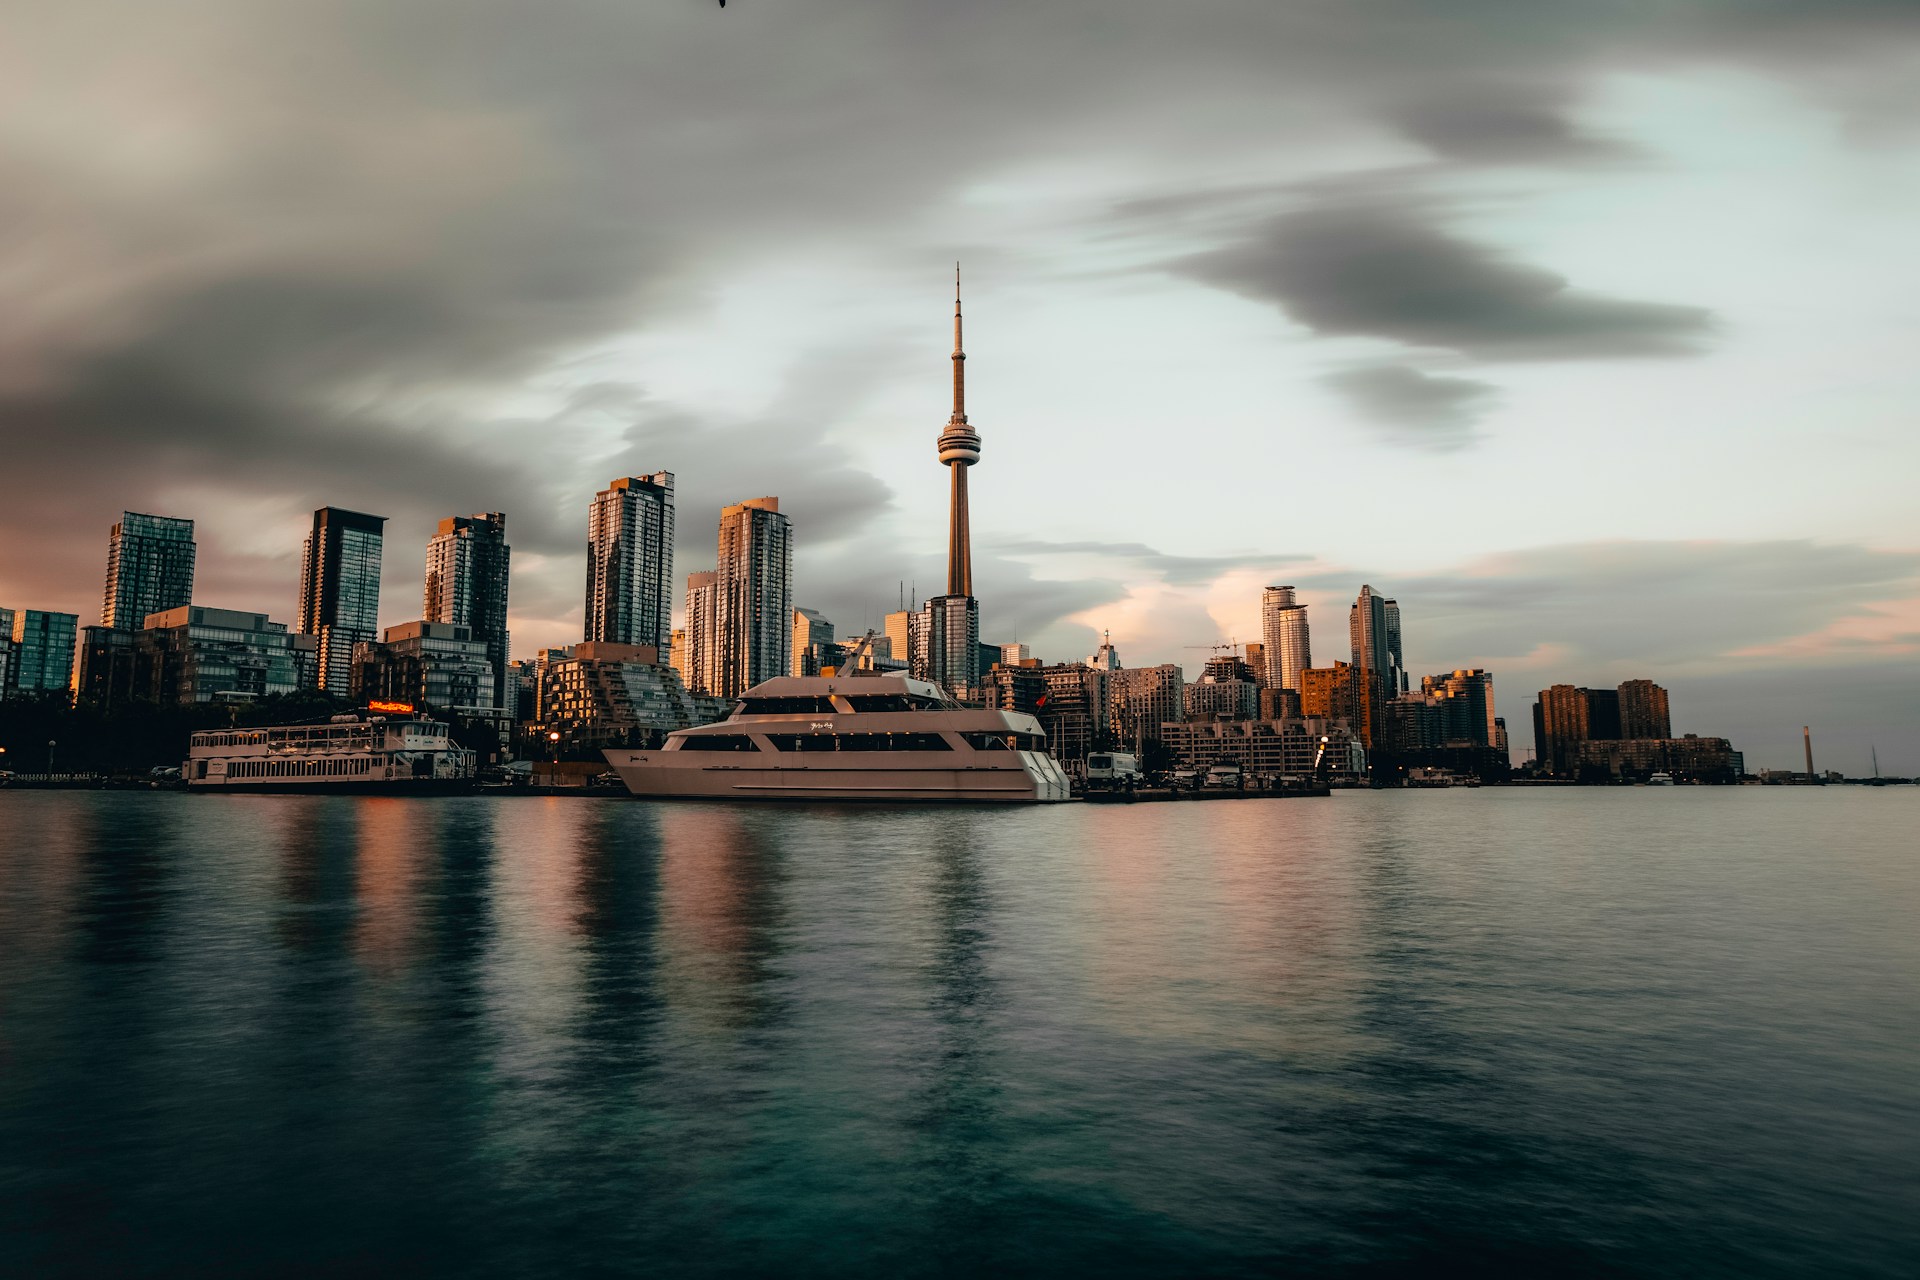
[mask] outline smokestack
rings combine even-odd
[[[1811,749],[1810,728],[1803,725],[1803,742],[1805,753],[1806,773],[1809,783],[1816,780]]]

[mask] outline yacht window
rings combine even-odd
[[[914,706],[906,696],[901,694],[860,694],[845,696],[853,712],[903,712],[913,710]]]
[[[711,735],[689,735],[681,740],[681,750],[733,752],[752,752],[757,750],[753,740],[746,735],[730,734],[715,734]]]
[[[1013,749],[1008,739],[1014,735],[974,732],[968,732],[961,736],[977,751],[1007,751]]]
[[[830,734],[780,734],[768,736],[768,740],[776,751],[789,752],[831,752],[837,750],[837,736]]]
[[[836,709],[828,696],[754,697],[745,699],[739,704],[738,714],[752,715],[775,714],[832,714]]]
[[[838,735],[841,751],[952,751],[951,745],[938,733],[904,733],[860,733]]]

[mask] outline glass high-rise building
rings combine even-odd
[[[760,682],[790,673],[792,628],[792,539],[789,519],[779,512],[777,497],[759,497],[723,508],[717,538],[713,632],[715,639],[712,693],[723,698],[734,698]]]
[[[314,511],[312,530],[304,543],[300,598],[297,613],[297,631],[317,637],[317,684],[320,689],[343,697],[349,694],[354,645],[376,641],[385,517],[328,507]]]
[[[712,571],[701,571],[687,575],[686,586],[685,666],[683,680],[691,692],[711,695],[717,684],[716,654],[717,650],[716,619],[717,575]]]
[[[978,603],[972,595],[949,595],[931,597],[923,604],[921,628],[925,656],[926,678],[964,699],[976,698],[981,682],[978,650],[979,624]]]
[[[1385,620],[1385,642],[1389,663],[1389,676],[1392,682],[1387,691],[1389,697],[1409,692],[1409,682],[1405,667],[1402,640],[1400,607],[1395,599],[1389,598],[1383,601]]]
[[[68,691],[71,687],[78,634],[78,615],[26,609],[12,611],[6,693],[26,695]]]
[[[650,475],[617,479],[595,496],[590,507],[584,636],[585,640],[649,646],[663,653],[669,652],[672,627],[671,589],[675,516],[674,476],[664,471]]]
[[[1262,609],[1263,657],[1263,685],[1268,688],[1301,690],[1301,673],[1312,666],[1310,647],[1307,606],[1296,601],[1294,586],[1269,586],[1263,592]]]
[[[491,702],[492,707],[506,707],[506,680],[509,648],[508,607],[510,549],[505,541],[505,516],[501,512],[443,518],[427,548],[423,622],[467,627],[471,640],[483,644],[494,672]]]
[[[148,615],[183,607],[191,602],[196,556],[193,520],[126,512],[111,529],[102,613],[102,626],[131,631],[143,627]]]

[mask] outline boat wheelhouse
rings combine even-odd
[[[326,723],[207,731],[193,733],[183,774],[189,790],[402,793],[468,790],[474,785],[475,753],[450,742],[447,724],[416,716],[343,715]]]
[[[606,759],[634,796],[765,800],[984,803],[1035,803],[1070,799],[1069,779],[1045,749],[1045,732],[1030,714],[962,707],[935,684],[902,676],[862,675],[839,677],[779,677],[748,689],[725,722],[671,732],[660,749],[605,751]]]

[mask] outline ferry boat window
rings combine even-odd
[[[905,694],[850,694],[845,696],[853,712],[903,712],[913,710],[914,705]]]
[[[775,714],[831,714],[836,710],[828,696],[814,696],[760,697],[743,699],[736,713],[748,715]]]
[[[941,734],[925,732],[915,733],[860,733],[839,735],[840,749],[844,751],[951,751],[952,747]]]
[[[753,740],[745,735],[689,735],[681,740],[681,750],[737,752],[752,752],[757,750]]]
[[[1009,740],[1013,735],[976,732],[969,732],[961,735],[975,750],[986,751],[1007,751],[1013,749]]]
[[[775,751],[790,752],[831,752],[837,750],[838,736],[831,734],[790,734],[768,735],[768,739]]]

